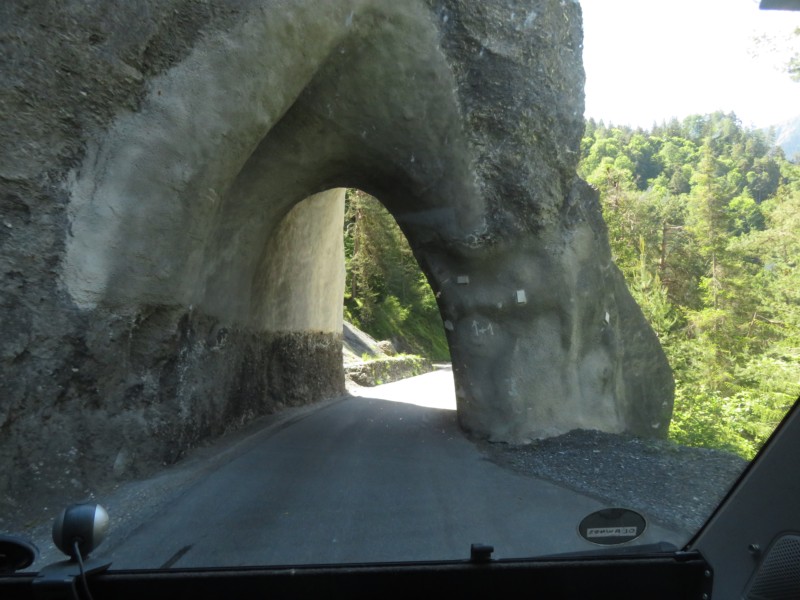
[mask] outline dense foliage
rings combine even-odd
[[[449,360],[449,352],[435,298],[416,261],[405,237],[389,212],[374,198],[358,190],[347,190],[344,230],[346,273],[346,285],[344,303],[344,318],[376,338],[392,340],[398,350],[427,357],[434,360]]]
[[[800,394],[800,166],[787,160],[767,132],[745,129],[733,114],[716,113],[672,122],[644,131],[589,121],[582,144],[581,175],[599,190],[615,261],[625,275],[630,289],[658,335],[672,365],[676,380],[676,405],[670,436],[680,443],[729,449],[750,458]]]

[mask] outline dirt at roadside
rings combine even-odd
[[[647,440],[628,435],[609,434],[596,431],[576,430],[564,435],[521,446],[481,442],[482,449],[493,462],[520,473],[545,479],[606,502],[610,505],[634,509],[665,526],[692,533],[701,526],[745,468],[748,462],[737,455],[722,451],[682,446],[666,440]]]

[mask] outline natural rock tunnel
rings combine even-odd
[[[216,1],[83,2],[72,0],[49,7],[2,6],[3,48],[11,68],[1,108],[11,118],[2,135],[2,302],[0,455],[9,467],[0,477],[0,490],[46,490],[69,481],[76,494],[111,477],[132,475],[176,458],[199,440],[234,427],[256,415],[342,393],[341,338],[343,187],[358,187],[381,199],[400,224],[438,300],[454,364],[460,422],[467,431],[492,440],[522,442],[579,428],[664,436],[670,421],[673,383],[664,355],[612,262],[596,194],[575,175],[583,123],[580,6],[572,0],[464,2],[460,0]]]

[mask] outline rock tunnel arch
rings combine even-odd
[[[295,238],[324,230],[324,217],[296,214],[295,206],[307,198],[322,199],[340,187],[357,187],[381,199],[403,230],[437,294],[453,360],[461,425],[482,436],[505,441],[524,441],[580,427],[665,434],[671,408],[671,378],[654,339],[611,263],[594,197],[574,176],[582,79],[573,74],[576,7],[547,1],[546,19],[521,37],[517,31],[492,30],[454,5],[340,2],[311,7],[301,2],[278,14],[256,11],[234,28],[198,44],[184,61],[152,80],[138,111],[120,115],[111,127],[95,136],[71,181],[70,224],[62,277],[72,300],[84,310],[143,305],[185,306],[211,320],[258,335],[303,333],[338,334],[341,322],[312,299],[325,296],[313,280],[331,290],[324,275],[342,271],[339,264],[307,260],[306,290],[299,289],[288,256],[309,253]],[[563,68],[565,79],[557,84],[546,71]],[[640,356],[654,353],[652,366]]]
[[[0,341],[3,361],[0,455],[10,467],[0,491],[24,489],[45,498],[70,470],[89,482],[136,474],[172,461],[193,444],[285,405],[307,403],[343,391],[338,331],[313,305],[302,308],[292,287],[274,289],[282,270],[274,259],[285,217],[303,199],[344,186],[357,187],[381,199],[404,230],[439,299],[453,359],[461,425],[482,437],[513,442],[554,435],[579,427],[665,436],[672,405],[672,377],[660,348],[612,263],[595,195],[574,175],[583,123],[580,6],[560,0],[462,2],[458,0],[363,0],[207,3],[224,16],[185,14],[198,3],[147,2],[152,19],[142,18],[126,3],[109,1],[102,7],[75,1],[59,3],[53,23],[70,27],[69,36],[53,37],[38,24],[47,14],[9,11],[25,36],[10,39],[23,92],[14,126],[1,132],[16,159],[3,166],[2,185],[10,190],[14,230],[1,235],[9,277],[4,298],[12,323]],[[311,261],[308,267],[332,276],[338,270]],[[35,459],[44,465],[34,479],[27,466]],[[131,28],[109,6],[132,18]]]
[[[71,0],[50,7],[9,5],[9,23],[21,35],[10,38],[12,126],[1,131],[8,160],[0,164],[6,227],[2,228],[5,326],[0,341],[0,456],[8,467],[0,481],[1,494],[62,502],[63,490],[139,475],[173,461],[194,444],[287,405],[308,403],[343,392],[338,314],[327,316],[297,284],[335,279],[342,266],[309,259],[304,281],[278,259],[288,216],[303,199],[348,185],[380,198],[400,224],[438,297],[456,376],[459,421],[464,428],[484,438],[519,443],[580,427],[665,436],[672,407],[672,378],[664,355],[613,264],[596,196],[575,174],[583,122],[580,13],[579,3],[554,0],[463,2],[459,0],[395,0],[144,2],[147,12],[118,0],[95,5]],[[297,219],[295,238],[309,238],[327,226],[326,218]]]
[[[296,28],[295,20],[317,21],[324,15],[289,14],[283,23],[247,23],[212,46],[198,49],[186,61],[154,81],[140,111],[118,118],[110,130],[91,146],[83,167],[76,173],[71,192],[71,226],[63,277],[72,296],[82,307],[116,298],[178,296],[216,315],[231,313],[230,297],[216,298],[213,289],[228,287],[237,269],[230,269],[231,255],[238,264],[249,260],[244,276],[250,278],[261,255],[239,250],[257,248],[295,204],[323,190],[347,186],[363,189],[382,200],[408,234],[424,243],[425,238],[454,239],[486,227],[483,203],[470,169],[450,67],[436,44],[437,32],[426,11],[391,9],[386,3],[380,23],[400,20],[391,27],[378,27],[365,38],[346,31],[353,26],[353,12],[340,14],[339,24],[316,49],[305,48],[303,64],[264,64],[263,55],[286,54],[268,46],[282,27]],[[136,236],[149,228],[176,236]],[[121,236],[126,242],[125,257],[116,254]],[[110,250],[104,257],[93,256],[101,246]],[[160,257],[161,265],[144,258],[148,255]],[[276,88],[286,97],[274,100]],[[238,310],[245,301],[242,297],[234,303]],[[232,50],[230,37],[240,44]],[[410,30],[420,39],[408,39]]]

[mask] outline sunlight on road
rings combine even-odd
[[[448,410],[456,410],[455,390],[451,367],[449,366],[439,368],[430,373],[375,387],[364,387],[351,391],[352,395],[356,396],[380,399],[388,401],[406,403],[424,407]]]

